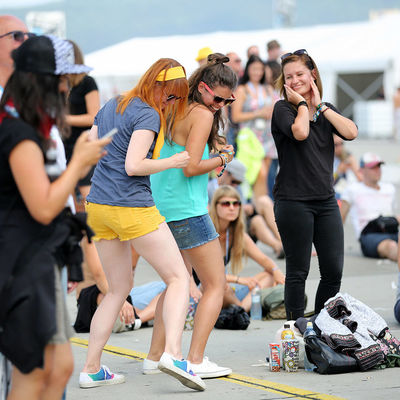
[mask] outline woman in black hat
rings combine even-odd
[[[70,254],[72,218],[66,216],[64,209],[67,199],[78,181],[105,153],[104,148],[112,139],[89,141],[87,133],[83,133],[78,140],[70,163],[65,172],[56,162],[56,143],[50,136],[51,129],[55,124],[61,132],[65,132],[65,92],[69,90],[67,74],[87,73],[89,67],[73,64],[73,45],[63,40],[48,36],[38,36],[29,39],[12,53],[15,69],[6,86],[0,105],[0,247],[0,296],[2,307],[0,314],[0,350],[14,365],[10,398],[17,399],[61,398],[65,386],[73,370],[73,360],[69,340],[71,330],[61,292],[58,265],[65,263],[65,256]]]

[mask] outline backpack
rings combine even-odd
[[[261,297],[261,304],[263,311],[263,315],[265,315],[267,319],[286,319],[286,312],[284,302],[284,285],[279,284],[275,286],[268,288],[261,289],[260,293]]]
[[[228,308],[222,309],[217,320],[215,324],[215,328],[222,329],[239,330],[243,330],[247,329],[247,328],[250,323],[250,318],[248,314],[242,307],[235,305],[230,305]]]

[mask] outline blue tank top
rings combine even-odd
[[[175,221],[207,214],[208,194],[207,190],[208,178],[208,174],[206,174],[190,177],[185,177],[182,168],[174,168],[165,170],[151,176],[151,187],[155,204],[162,215],[166,218],[166,222]],[[166,141],[160,153],[160,158],[168,158],[180,152],[185,151],[185,147],[172,142]],[[201,159],[209,159],[209,149],[207,144]]]

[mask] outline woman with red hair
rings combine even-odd
[[[164,140],[163,132],[171,132],[176,121],[183,116],[189,89],[184,68],[176,60],[164,58],[154,63],[132,90],[121,96],[111,99],[98,113],[91,131],[92,138],[102,137],[115,126],[119,131],[114,137],[103,162],[97,164],[92,180],[92,185],[87,200],[88,222],[95,232],[94,240],[108,281],[108,291],[92,319],[86,363],[79,379],[80,387],[85,388],[124,382],[124,376],[111,373],[107,367],[99,365],[102,351],[111,333],[113,325],[121,309],[121,318],[127,324],[134,322],[133,307],[122,307],[133,285],[131,259],[131,246],[154,267],[167,286],[157,305],[154,330],[165,328],[165,345],[159,368],[181,381],[184,385],[197,390],[204,390],[205,384],[189,368],[189,364],[181,357],[181,339],[189,298],[189,275],[174,239],[164,219],[155,206],[150,187],[149,175],[166,169],[186,167],[190,156],[184,151],[165,159],[157,159]]]

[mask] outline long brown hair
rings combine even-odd
[[[229,234],[232,239],[231,268],[233,274],[237,275],[243,268],[243,256],[245,255],[244,242],[245,226],[243,209],[241,204],[238,217],[235,221],[231,221],[228,226]],[[239,201],[241,200],[239,192],[234,187],[227,185],[222,185],[215,192],[212,199],[209,212],[211,218],[218,233],[221,233],[220,230],[219,218],[217,212],[217,204],[222,197],[229,197],[237,199]]]
[[[136,97],[140,98],[144,102],[156,110],[160,116],[161,126],[164,130],[165,135],[169,135],[173,128],[176,121],[183,118],[187,105],[187,98],[189,90],[188,82],[186,78],[179,78],[171,80],[161,81],[157,81],[157,77],[161,71],[180,66],[184,69],[182,65],[174,59],[166,58],[162,58],[155,62],[145,73],[134,88],[122,95],[118,100],[117,112],[123,114],[129,103]],[[161,90],[168,94],[172,94],[181,98],[162,110],[162,99],[156,100],[155,95],[155,87],[160,86]]]
[[[285,100],[288,101],[286,93],[284,86],[285,82],[283,70],[285,65],[292,62],[300,61],[311,71],[315,71],[315,82],[320,94],[321,100],[323,93],[322,82],[320,76],[319,71],[313,59],[307,54],[302,54],[298,55],[292,54],[282,60],[281,67],[281,73],[276,81],[275,85],[276,89],[280,91],[280,94],[284,96]]]
[[[84,64],[84,57],[82,52],[78,45],[73,41],[71,40],[67,40],[68,42],[72,44],[73,48],[75,64]],[[82,73],[80,74],[72,74],[68,75],[70,83],[71,83],[71,87],[74,87],[78,85],[83,79],[87,74],[86,73]]]
[[[201,81],[207,84],[211,89],[217,86],[223,86],[228,88],[233,91],[237,84],[237,76],[229,66],[225,65],[225,63],[229,62],[229,58],[221,53],[213,53],[208,56],[207,60],[207,64],[201,66],[193,72],[189,79],[189,93],[188,100],[189,104],[195,103],[204,104],[201,93],[199,92],[198,87]],[[220,127],[223,128],[224,124],[222,119],[221,110],[218,110],[214,115],[214,119],[211,131],[207,142],[209,146],[210,150],[217,150],[217,144],[225,144],[225,139],[218,134]]]

